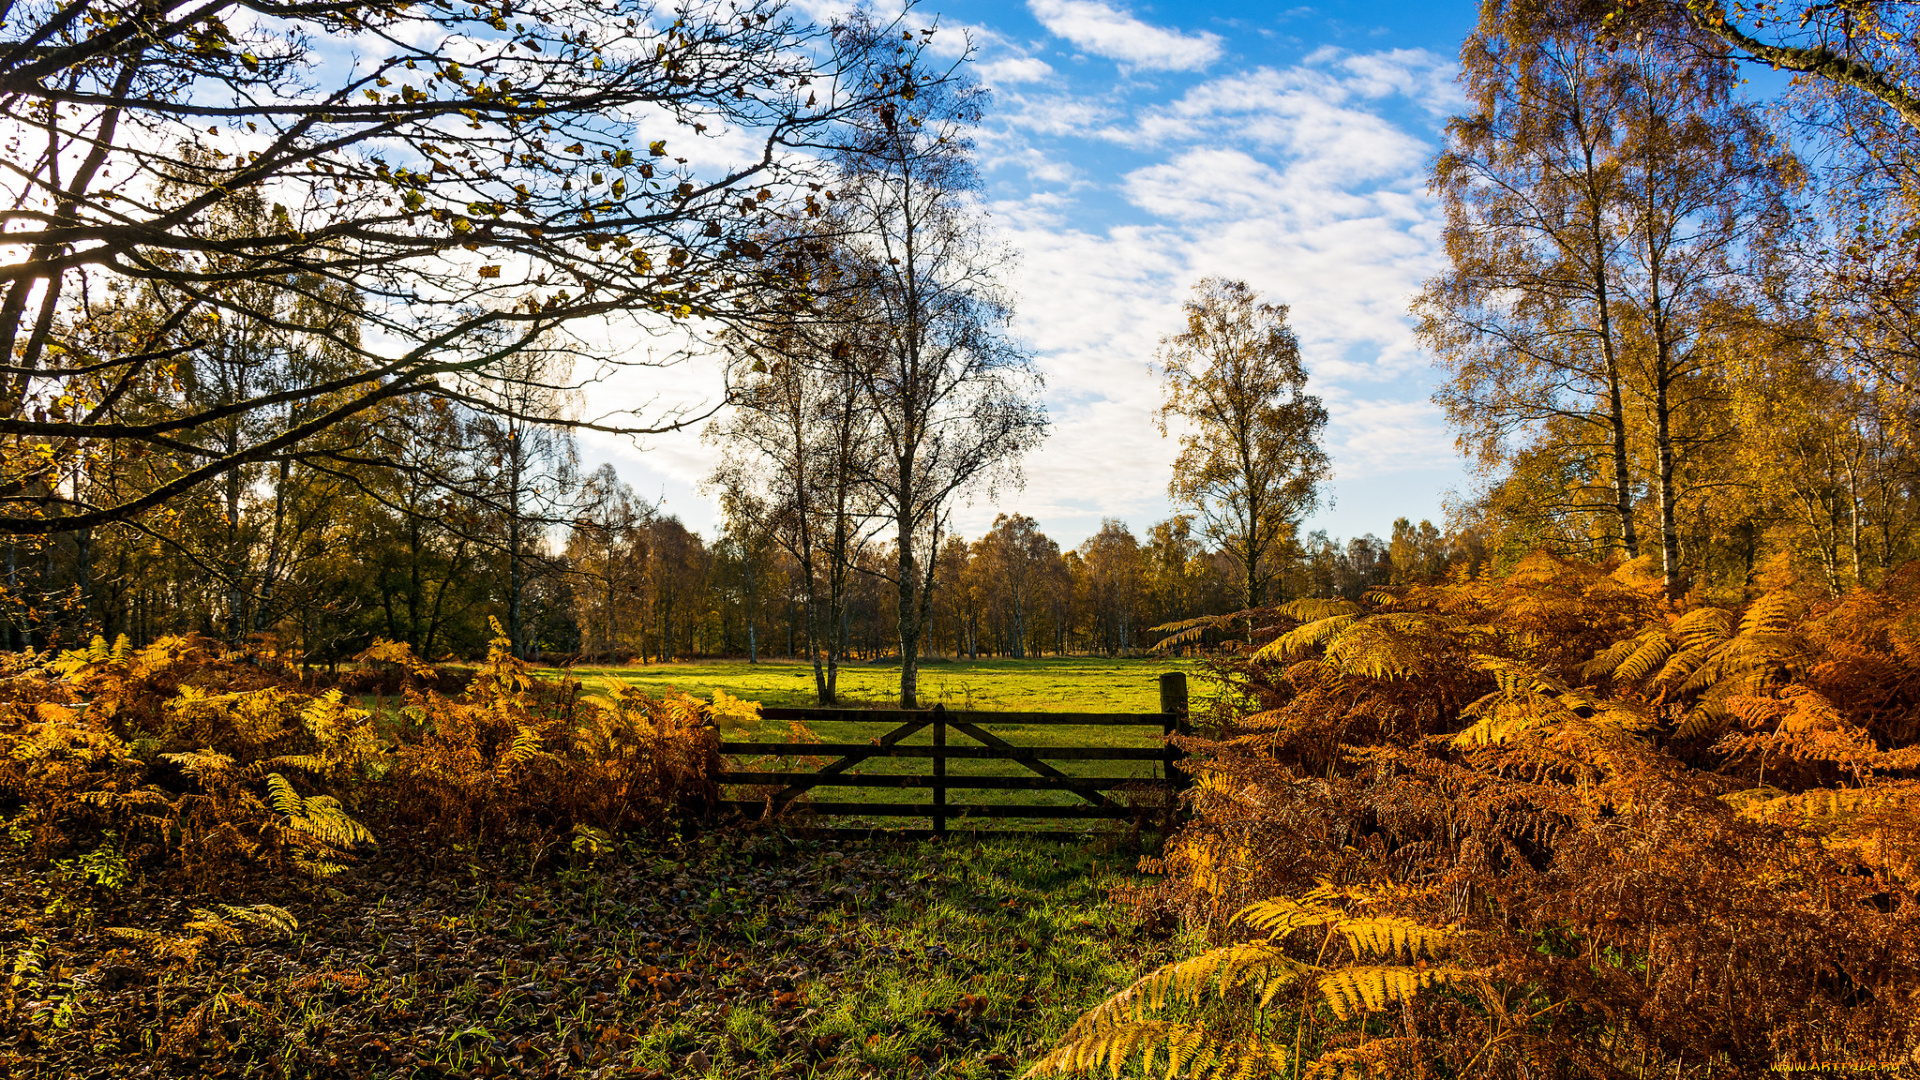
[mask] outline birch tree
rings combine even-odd
[[[1266,604],[1269,584],[1279,571],[1274,559],[1297,530],[1298,521],[1317,504],[1319,487],[1329,474],[1329,461],[1318,443],[1328,418],[1320,399],[1305,392],[1307,376],[1285,306],[1266,303],[1245,283],[1210,277],[1197,284],[1186,306],[1187,330],[1162,340],[1158,365],[1166,398],[1157,418],[1164,436],[1182,424],[1169,492],[1173,499],[1196,510],[1207,534],[1231,556],[1241,573],[1241,603],[1248,609]]]

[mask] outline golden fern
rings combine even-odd
[[[1347,630],[1358,620],[1364,617],[1359,610],[1331,615],[1300,625],[1269,642],[1254,653],[1253,660],[1257,662],[1270,662],[1302,655],[1313,647],[1327,644]]]
[[[1583,667],[1583,673],[1587,678],[1608,677],[1627,682],[1639,682],[1655,672],[1672,654],[1676,647],[1674,634],[1665,626],[1655,626],[1617,642],[1597,655]]]
[[[1335,1049],[1321,1055],[1305,1075],[1311,1080],[1364,1080],[1369,1077],[1403,1075],[1409,1072],[1419,1074],[1425,1070],[1404,1068],[1408,1061],[1418,1061],[1418,1057],[1425,1048],[1425,1040],[1416,1036],[1399,1036],[1374,1039],[1359,1047]]]
[[[265,777],[269,804],[282,816],[291,818],[301,816],[304,806],[304,800],[284,777],[277,773],[273,773]]]
[[[289,939],[297,933],[299,926],[297,919],[285,909],[274,905],[262,903],[242,906],[218,905],[219,912],[202,909],[191,909],[195,918],[184,925],[189,930],[202,930],[227,940],[242,940],[245,929],[252,928],[271,940]]]
[[[1314,969],[1312,965],[1288,957],[1283,950],[1270,944],[1247,942],[1210,949],[1188,959],[1165,965],[1131,984],[1085,1014],[1066,1035],[1071,1040],[1077,1032],[1102,1030],[1118,1020],[1140,1021],[1175,1004],[1196,1005],[1211,987],[1222,996],[1237,986],[1248,985],[1257,990],[1263,1007],[1278,991]]]
[[[1525,663],[1501,657],[1475,657],[1473,666],[1494,676],[1497,689],[1468,705],[1460,715],[1474,722],[1451,738],[1454,745],[1464,747],[1503,744],[1527,734],[1549,730],[1568,730],[1578,734],[1606,737],[1633,737],[1652,726],[1652,716],[1632,703],[1601,697],[1588,691],[1567,686],[1564,682]]]
[[[1767,786],[1721,796],[1746,819],[1787,826],[1816,835],[1825,851],[1853,859],[1862,867],[1911,882],[1920,877],[1920,780],[1882,780],[1869,787],[1822,788],[1791,794]]]
[[[1656,703],[1681,702],[1685,704],[1672,731],[1677,738],[1693,738],[1723,729],[1729,718],[1727,702],[1730,697],[1758,692],[1795,651],[1792,633],[1801,605],[1789,592],[1773,592],[1758,598],[1736,622],[1733,613],[1722,608],[1700,607],[1661,625],[1652,626],[1603,650],[1582,668],[1586,678],[1610,678],[1618,688],[1631,687]]]
[[[1341,1019],[1349,1019],[1360,1013],[1383,1010],[1391,1005],[1412,999],[1418,991],[1429,986],[1441,985],[1467,977],[1469,973],[1453,969],[1438,968],[1418,969],[1400,966],[1344,967],[1322,976],[1318,983],[1321,996]]]
[[[757,702],[744,700],[730,695],[716,687],[706,711],[708,717],[719,730],[750,732],[761,716],[761,705]]]
[[[372,645],[354,658],[359,663],[384,663],[400,667],[416,678],[435,681],[439,674],[428,664],[419,659],[408,644],[378,637]],[[498,628],[496,619],[496,634]]]
[[[295,853],[289,857],[289,863],[299,872],[309,877],[317,879],[329,878],[345,871],[347,867],[343,864],[323,859],[314,859]]]
[[[1025,1076],[1081,1074],[1104,1067],[1115,1077],[1138,1054],[1142,1072],[1153,1073],[1158,1058],[1165,1057],[1164,1075],[1238,1080],[1284,1074],[1291,1057],[1289,1045],[1257,1037],[1225,1041],[1218,1039],[1206,1024],[1150,1020],[1118,1024],[1055,1047],[1032,1065]]]
[[[221,904],[217,910],[193,908],[183,928],[187,933],[179,935],[165,934],[143,928],[113,927],[105,929],[107,934],[136,946],[163,960],[178,962],[188,967],[196,966],[204,949],[211,943],[237,943],[245,940],[250,929],[269,939],[286,939],[298,932],[297,918],[283,908],[268,904],[237,906]]]
[[[293,827],[337,848],[348,848],[361,845],[373,845],[376,839],[366,827],[348,815],[333,796],[317,795],[304,800],[303,814],[290,822]]]
[[[1416,960],[1422,953],[1437,958],[1442,947],[1457,936],[1451,931],[1434,928],[1410,919],[1375,916],[1361,919],[1344,919],[1334,923],[1333,927],[1355,955],[1387,957],[1403,955]]]
[[[56,658],[46,664],[46,670],[60,677],[69,679],[91,667],[108,664],[124,663],[129,653],[129,642],[126,634],[120,634],[110,647],[103,636],[94,635],[86,648],[64,651]]]
[[[324,775],[333,770],[337,763],[333,758],[319,754],[296,754],[278,756],[259,763],[261,767],[275,769],[288,768],[315,775]]]
[[[1324,659],[1342,673],[1376,679],[1401,679],[1429,671],[1457,641],[1454,632],[1461,628],[1458,620],[1452,617],[1416,612],[1389,612],[1372,615],[1360,620],[1328,642]]]
[[[1279,1073],[1291,1062],[1287,1044],[1244,1033],[1268,1027],[1260,1021],[1283,989],[1310,981],[1312,995],[1343,1022],[1408,1000],[1425,988],[1473,979],[1472,973],[1456,968],[1370,964],[1327,966],[1294,958],[1283,947],[1284,940],[1301,929],[1321,928],[1327,935],[1326,945],[1339,940],[1357,957],[1437,955],[1456,934],[1403,918],[1352,914],[1342,903],[1368,904],[1373,898],[1366,891],[1323,886],[1302,897],[1273,899],[1247,906],[1234,919],[1264,934],[1264,940],[1228,944],[1156,969],[1081,1016],[1057,1044],[1029,1070],[1029,1075],[1078,1073],[1104,1066],[1116,1076],[1130,1059],[1151,1072],[1163,1057],[1165,1077],[1252,1077]],[[1194,1008],[1210,997],[1240,1016],[1232,1023],[1171,1019],[1161,1015],[1177,1007]],[[1307,1017],[1295,1016],[1295,1025],[1307,1023]]]
[[[1770,786],[1723,795],[1723,800],[1735,806],[1742,816],[1753,820],[1792,824],[1823,830],[1842,828],[1862,816],[1877,811],[1906,810],[1920,793],[1920,782],[1865,788],[1820,788],[1790,795]]]
[[[1199,641],[1209,629],[1228,629],[1231,617],[1211,616],[1202,616],[1158,625],[1149,628],[1149,632],[1167,634],[1151,647],[1154,652],[1166,651]]]
[[[108,927],[104,932],[108,935],[126,942],[164,961],[180,963],[188,967],[197,966],[202,948],[206,942],[205,937],[168,935],[145,929],[125,927]]]
[[[179,765],[186,774],[203,785],[229,782],[239,774],[234,758],[208,748],[202,750],[162,754],[162,759]]]
[[[336,799],[330,796],[320,795],[302,798],[284,777],[275,772],[266,777],[269,804],[284,818],[287,827],[318,841],[327,848],[343,850],[362,845],[373,845],[376,839],[366,827],[346,814]]]
[[[536,729],[523,724],[517,727],[511,746],[497,759],[495,774],[502,779],[509,777],[514,770],[540,756],[544,740]]]

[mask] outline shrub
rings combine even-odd
[[[541,683],[510,652],[510,640],[500,635],[467,690],[455,699],[426,688],[411,691],[405,714],[416,731],[396,750],[390,788],[391,812],[398,820],[430,825],[450,835],[477,836],[528,830],[562,835],[579,826],[610,830],[657,826],[681,813],[708,808],[717,793],[718,741],[706,704],[681,693],[658,698],[628,687],[603,698],[581,699],[577,682]]]
[[[43,861],[66,858],[73,879],[93,882],[106,862],[203,886],[231,884],[246,867],[328,876],[374,845],[374,832],[393,824],[430,824],[446,837],[659,827],[711,803],[718,744],[708,705],[681,694],[658,698],[628,688],[605,698],[581,699],[577,682],[537,682],[497,639],[487,662],[457,697],[426,686],[435,673],[399,644],[381,642],[362,659],[405,673],[410,684],[400,737],[381,737],[373,717],[336,688],[312,694],[282,659],[190,637],[165,639],[139,651],[101,641],[54,658],[14,657],[0,671],[0,807],[13,833]]]
[[[298,691],[291,669],[256,656],[227,652],[203,638],[167,638],[137,652],[96,638],[91,646],[47,661],[15,660],[0,689],[0,802],[42,855],[90,846],[111,832],[123,845],[118,854],[137,866],[174,872],[200,884],[215,881],[238,863],[330,874],[353,849],[371,842],[371,833],[347,815],[335,793],[349,791],[375,767],[381,752],[362,711],[350,708],[336,690],[315,697]]]
[[[1304,1055],[1334,1064],[1368,1059],[1372,1071],[1579,1075],[1756,1074],[1787,1065],[1907,1061],[1920,1041],[1920,816],[1920,750],[1913,745],[1920,666],[1920,573],[1904,570],[1881,588],[1810,608],[1785,589],[1734,610],[1669,602],[1639,565],[1594,566],[1536,554],[1510,574],[1377,593],[1361,604],[1302,600],[1265,613],[1266,643],[1219,666],[1226,694],[1213,737],[1189,741],[1199,755],[1191,824],[1168,847],[1161,901],[1224,936],[1247,905],[1330,887],[1376,897],[1375,914],[1414,926],[1453,928],[1450,964],[1477,979],[1410,995],[1391,1027],[1305,999],[1289,1003]]]

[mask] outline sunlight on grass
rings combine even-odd
[[[1158,677],[1162,672],[1195,670],[1191,661],[1162,659],[1118,660],[1099,658],[1063,658],[1038,660],[931,661],[920,667],[919,686],[923,705],[943,704],[952,709],[1100,712],[1149,712],[1158,710]],[[675,688],[704,698],[716,689],[770,706],[805,707],[815,705],[813,668],[797,661],[763,660],[755,665],[737,659],[686,663],[573,668],[589,693],[604,692],[619,683],[655,690]],[[898,701],[899,668],[896,662],[858,662],[841,669],[838,684],[843,703],[851,707],[891,707]]]

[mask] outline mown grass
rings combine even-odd
[[[1032,660],[934,661],[920,669],[920,694],[923,705],[941,704],[955,711],[1153,713],[1160,709],[1159,675],[1169,671],[1192,672],[1188,661],[1062,658]],[[766,706],[809,707],[815,704],[813,668],[789,661],[712,661],[700,663],[574,668],[588,693],[605,692],[625,683],[658,692],[673,689],[708,698],[716,689]],[[987,730],[1014,745],[1154,748],[1163,745],[1161,730],[1148,726],[994,724]],[[1156,761],[1056,761],[1051,764],[1067,775],[1137,780],[1142,787],[1110,796],[1123,804],[1158,806],[1165,769]],[[894,663],[850,665],[840,673],[840,694],[846,707],[890,708],[898,699],[899,667]],[[931,820],[932,794],[930,790],[822,785],[813,790],[816,799],[839,802],[924,803],[930,812],[926,818],[842,819],[835,824],[925,827]],[[959,789],[948,792],[949,804],[1073,806],[1084,800],[1069,792]],[[895,728],[895,722],[812,721],[810,735],[831,743],[867,743]],[[879,758],[849,771],[850,775],[927,775],[933,770],[930,758]],[[949,777],[1034,775],[1016,763],[992,760],[955,760],[948,763]],[[728,741],[783,741],[810,733],[793,731],[785,721],[769,721],[724,732]],[[765,771],[810,771],[834,759],[830,756],[778,759],[732,759],[732,767]],[[1058,823],[981,818],[980,827],[1035,828]],[[907,745],[930,745],[933,732],[926,729],[902,741]],[[948,746],[975,746],[969,736],[950,730]],[[764,797],[767,791],[729,789],[729,797]],[[1191,690],[1201,692],[1203,685],[1190,678]]]

